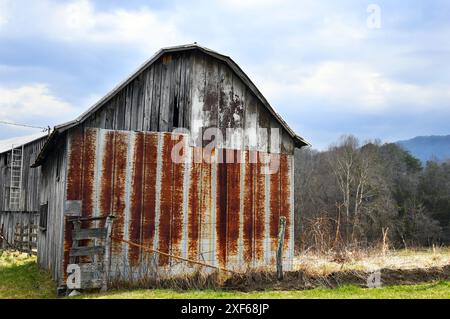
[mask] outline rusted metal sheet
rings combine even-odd
[[[184,201],[184,184],[185,166],[184,159],[181,158],[187,154],[177,154],[180,158],[180,162],[173,162],[173,174],[171,182],[173,191],[172,196],[172,212],[170,226],[170,239],[171,247],[170,254],[178,256],[185,256],[185,248],[182,242],[184,235],[183,229],[184,225],[185,206]],[[179,135],[172,138],[173,145],[180,143],[185,144],[186,140],[183,135]],[[181,150],[185,150],[184,146]]]
[[[192,149],[190,156],[191,164],[189,188],[188,207],[188,258],[196,260],[199,259],[199,237],[201,230],[200,207],[201,209],[201,190],[202,186],[201,182],[202,170],[202,164],[194,159],[202,157],[202,149],[197,147]]]
[[[98,130],[86,130],[84,136],[84,151],[82,165],[83,165],[82,172],[82,212],[83,216],[88,218],[93,217],[94,205],[94,198],[96,190],[94,186],[95,180],[96,162],[97,142],[97,138]],[[88,227],[91,225],[83,225],[83,227]]]
[[[241,152],[237,150],[227,150],[227,162],[226,166],[227,174],[227,239],[227,264],[239,264],[238,253],[238,248],[240,232],[240,204],[241,200],[240,177],[241,177],[240,166]]]
[[[293,161],[292,157],[281,153],[280,158],[280,172],[281,176],[280,195],[280,202],[281,204],[280,215],[286,217],[286,235],[283,249],[286,251],[285,257],[290,257],[289,263],[292,262],[293,254],[293,249],[294,231],[293,233],[294,225],[294,214],[293,210],[294,206],[293,197],[294,183],[292,174],[293,168]]]
[[[270,251],[275,252],[277,247],[277,241],[279,222],[281,204],[280,201],[281,183],[280,174],[280,170],[278,170],[270,175],[270,246],[271,244]],[[271,161],[279,161],[279,154],[271,154]],[[271,256],[271,262],[275,262],[275,253]]]
[[[170,253],[170,247],[172,212],[173,178],[173,163],[171,159],[171,153],[173,145],[174,145],[170,135],[164,133],[162,141],[162,161],[161,165],[162,167],[161,178],[160,209],[159,232],[159,251],[166,253]],[[169,260],[166,256],[159,256],[159,265],[164,266],[168,264]]]
[[[228,218],[227,209],[228,188],[227,171],[227,164],[222,160],[226,157],[226,153],[224,149],[218,149],[218,155],[221,160],[218,164],[217,172],[216,205],[216,232],[217,244],[216,253],[220,266],[222,267],[226,266],[227,254],[227,216]]]
[[[252,266],[253,257],[254,255],[253,251],[254,243],[254,214],[255,198],[254,193],[255,187],[255,177],[256,165],[252,158],[256,157],[257,153],[254,151],[250,151],[245,153],[244,185],[245,190],[244,191],[244,206],[243,211],[244,215],[243,236],[243,248],[244,262]]]
[[[200,229],[201,229],[199,241],[200,241],[200,247],[199,258],[204,261],[213,265],[216,265],[216,250],[214,249],[216,245],[215,241],[217,236],[214,228],[216,216],[212,214],[213,208],[212,196],[213,192],[212,187],[217,188],[213,181],[215,177],[215,169],[213,173],[213,167],[211,163],[215,155],[216,154],[207,154],[203,152],[203,160],[201,163],[202,167],[201,186],[200,218]]]
[[[134,143],[133,170],[131,185],[130,210],[131,212],[128,224],[129,232],[129,240],[133,242],[142,242],[141,233],[143,194],[143,175],[144,149],[144,135],[141,131],[140,133],[135,134]],[[131,265],[135,266],[139,264],[140,252],[138,247],[129,247],[129,256]]]
[[[156,197],[156,181],[158,153],[158,138],[157,134],[144,133],[144,139],[145,143],[144,148],[145,149],[144,156],[144,172],[143,191],[144,189],[143,198],[143,208],[142,212],[143,216],[142,231],[142,242],[145,247],[153,248],[153,244],[155,233],[155,217],[156,211],[155,207]]]
[[[266,196],[265,189],[265,174],[262,173],[264,168],[262,163],[263,157],[263,153],[259,152],[257,154],[258,156],[256,165],[255,180],[255,188],[254,192],[255,200],[254,225],[254,261],[256,265],[261,266],[264,264],[264,251],[265,229],[265,206],[266,202],[265,200]]]
[[[284,251],[285,270],[290,268],[293,249],[293,164],[291,155],[281,155],[279,169],[268,175],[266,170],[267,162],[280,155],[253,151],[214,149],[209,154],[205,149],[188,146],[188,137],[181,134],[87,129],[83,132],[75,131],[69,136],[69,161],[67,179],[66,200],[82,200],[82,217],[114,215],[113,236],[170,254],[238,271],[256,268],[274,269],[279,216],[287,217],[287,227]],[[151,255],[134,245],[113,241],[112,248],[112,273],[139,276],[144,264],[152,260],[151,266],[165,274],[194,271],[191,265],[166,256]],[[176,145],[182,145],[182,161],[172,161],[173,150]],[[64,247],[66,256],[71,246],[70,228],[67,224]]]
[[[110,213],[115,214],[114,225],[112,232],[113,236],[118,237],[124,237],[124,224],[126,187],[127,153],[128,133],[116,131],[115,135],[114,144],[114,154],[109,154],[114,156],[113,186],[113,207],[112,212],[102,212],[105,214]],[[124,245],[121,243],[113,242],[112,247],[112,256],[120,256]]]

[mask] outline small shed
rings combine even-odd
[[[73,259],[74,239],[78,234],[71,221],[78,217],[84,227],[103,228],[105,216],[114,216],[107,269],[111,280],[135,280],[149,275],[164,277],[196,272],[202,266],[182,260],[189,260],[235,271],[274,268],[280,215],[286,218],[286,230],[283,250],[285,270],[292,267],[294,243],[294,149],[309,144],[297,135],[275,111],[247,76],[231,58],[195,44],[161,49],[135,72],[77,119],[55,127],[33,166],[42,168],[40,204],[47,207],[47,227],[39,236],[38,261],[41,266],[50,270],[60,285],[65,285],[67,268]],[[87,246],[96,247],[96,240],[85,240]],[[92,262],[96,257],[90,259],[83,256],[77,262]],[[176,161],[173,154],[180,155]]]
[[[0,140],[0,233],[4,238],[0,240],[0,248],[5,248],[8,244],[14,245],[14,236],[16,229],[16,225],[25,226],[29,224],[38,225],[40,170],[29,167],[34,163],[47,137],[47,133],[38,133],[31,135]]]

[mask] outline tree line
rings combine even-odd
[[[372,141],[362,144],[353,136],[344,136],[338,142],[322,152],[307,148],[295,151],[295,207],[296,245],[302,250],[312,249],[322,251],[336,250],[345,247],[369,247],[381,244],[396,247],[429,246],[435,244],[450,244],[450,161],[439,163],[431,160],[424,165],[416,158],[396,144],[389,143],[383,144],[379,141]]]

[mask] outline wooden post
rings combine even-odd
[[[0,239],[2,239],[2,241],[6,241],[5,242],[9,248],[13,248],[13,245],[8,242],[6,235],[4,235],[4,224],[1,225],[0,234]],[[1,246],[0,246],[1,249],[3,247]]]
[[[73,228],[72,232],[79,231],[81,227],[81,221],[79,220],[73,220],[72,222]],[[78,258],[74,256],[70,256],[69,259],[69,264],[73,264],[76,263],[76,258]],[[72,247],[70,248],[77,248],[79,243],[78,240],[73,239],[72,242]],[[66,271],[67,271],[67,269],[63,270]]]
[[[106,232],[105,243],[105,250],[103,258],[103,283],[101,288],[101,292],[106,292],[109,278],[110,262],[111,257],[110,252],[111,243],[112,225],[114,216],[113,215],[109,215],[106,220],[105,223]]]
[[[282,262],[282,257],[284,241],[285,233],[286,221],[286,217],[282,216],[281,215],[279,222],[278,242],[277,255],[277,279],[282,281],[283,277]]]
[[[27,242],[28,255],[31,256],[32,254],[32,226],[29,219],[28,226],[28,237],[27,235],[28,243]]]
[[[23,244],[22,246],[23,240],[23,229],[21,224],[20,223],[16,223],[14,238],[14,248],[19,251],[22,252],[23,250]]]

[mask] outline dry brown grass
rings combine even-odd
[[[435,267],[442,267],[450,264],[450,247],[434,247],[436,248],[422,249],[394,250],[389,250],[383,254],[380,249],[346,251],[338,253],[323,254],[305,253],[294,258],[294,270],[300,270],[319,275],[323,275],[338,271],[354,270],[373,271],[380,269],[423,269]]]
[[[200,268],[191,273],[187,273],[172,277],[147,271],[137,277],[133,276],[134,271],[127,271],[128,276],[116,277],[114,281],[109,283],[109,288],[118,289],[128,289],[135,288],[148,289],[199,290],[238,290],[247,291],[272,289],[273,290],[300,290],[318,288],[333,288],[350,284],[363,287],[367,286],[367,278],[376,270],[381,270],[383,285],[409,285],[417,283],[432,282],[450,279],[450,248],[440,248],[431,249],[402,250],[364,249],[343,249],[336,253],[321,254],[305,253],[295,258],[293,270],[285,272],[284,280],[279,281],[273,267],[266,269],[255,269],[233,274],[222,272],[206,272]]]

